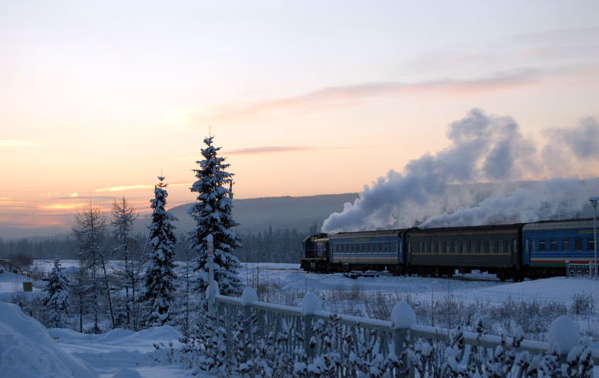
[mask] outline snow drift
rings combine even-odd
[[[599,146],[599,123],[593,118],[584,119],[576,128],[547,131],[550,142],[539,153],[536,144],[521,133],[519,125],[510,117],[491,116],[478,109],[473,109],[462,119],[449,124],[447,135],[451,142],[450,146],[434,155],[428,154],[409,162],[402,173],[391,171],[366,188],[353,203],[346,203],[342,212],[331,214],[324,222],[322,229],[326,232],[352,231],[412,227],[456,226],[527,222],[545,219],[561,219],[591,214],[587,199],[599,190],[598,180],[582,181],[576,178],[559,178],[585,169],[592,173],[597,166],[598,150],[588,146]],[[554,177],[544,181],[523,181],[540,177]]]
[[[6,303],[0,303],[0,369],[3,377],[34,378],[97,378],[96,373],[83,362],[69,355],[59,347],[40,323],[24,314],[17,305]]]

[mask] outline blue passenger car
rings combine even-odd
[[[401,237],[403,233],[399,230],[387,230],[383,231],[372,231],[340,233],[329,236],[329,246],[331,253],[331,262],[336,265],[342,267],[347,270],[350,265],[351,269],[374,270],[398,270],[398,265],[404,263],[403,245]]]
[[[523,240],[523,264],[532,272],[532,276],[541,277],[559,275],[565,275],[566,261],[573,264],[586,264],[594,260],[594,244],[593,219],[574,219],[576,220],[552,221],[544,221],[526,224],[523,228],[522,234]]]

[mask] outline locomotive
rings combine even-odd
[[[321,233],[309,236],[304,240],[301,268],[309,272],[346,272],[356,270],[386,270],[394,274],[416,274],[426,276],[452,276],[455,272],[466,273],[477,270],[496,274],[500,280],[512,279],[517,282],[527,278],[538,278],[565,275],[567,264],[587,264],[594,261],[593,219],[573,219],[572,220],[546,221],[500,225],[432,228],[415,228],[338,233],[329,235]]]

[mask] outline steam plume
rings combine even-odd
[[[542,219],[555,219],[579,216],[584,209],[589,195],[595,190],[599,192],[596,181],[580,181],[576,179],[555,179],[538,182],[513,182],[548,168],[537,157],[535,144],[523,136],[517,123],[510,117],[491,116],[478,109],[473,109],[462,119],[449,124],[448,135],[451,142],[449,147],[434,155],[428,154],[409,162],[402,173],[391,171],[371,186],[367,186],[353,204],[346,203],[342,212],[332,214],[324,221],[323,231],[330,232],[409,227],[418,225],[423,227],[472,225],[536,221]],[[599,149],[591,147],[599,145],[599,126],[593,118],[587,118],[576,129],[564,130],[553,130],[551,135],[564,141],[564,148],[573,151],[576,158],[593,158]],[[503,182],[498,184],[475,184],[479,182]],[[549,153],[545,148],[543,155]]]

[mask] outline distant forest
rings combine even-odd
[[[234,254],[243,262],[266,262],[299,263],[300,259],[303,239],[308,235],[317,232],[317,227],[315,223],[308,231],[301,232],[294,229],[274,229],[270,227],[263,231],[255,233],[249,232],[237,233],[242,242],[242,247],[235,250]],[[44,239],[24,239],[5,241],[0,238],[0,258],[9,259],[19,256],[26,256],[35,259],[52,259],[57,256],[62,259],[79,259],[79,249],[75,239],[71,234],[66,236]],[[175,259],[184,261],[189,248],[186,235],[179,233]],[[112,234],[105,242],[104,249],[111,252],[118,245]],[[144,248],[147,236],[139,234],[136,238],[137,242],[135,248]]]

